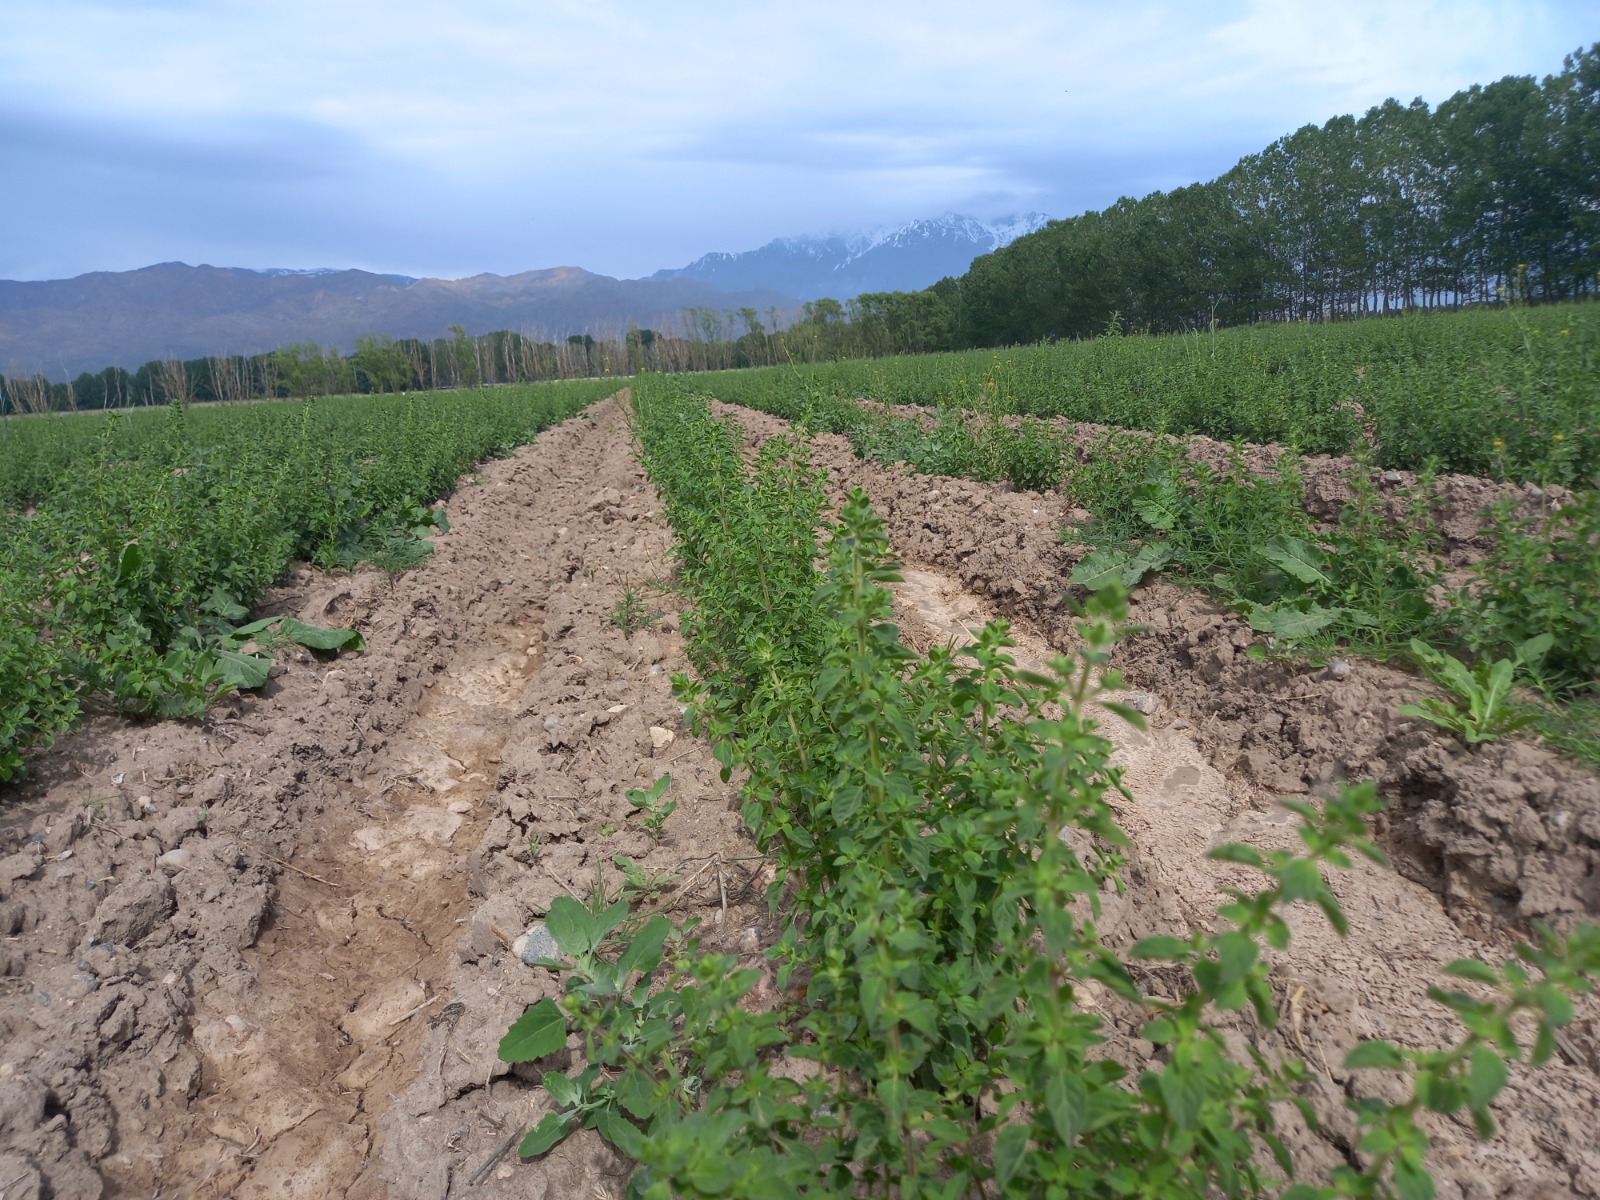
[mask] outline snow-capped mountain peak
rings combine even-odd
[[[658,271],[652,279],[690,278],[727,290],[771,288],[806,300],[827,296],[843,300],[865,292],[915,290],[926,287],[946,276],[963,274],[973,259],[1043,227],[1049,218],[1035,212],[985,222],[966,214],[946,213],[938,217],[915,220],[896,227],[848,233],[777,238],[754,251],[710,253],[683,268]]]

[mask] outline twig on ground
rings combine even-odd
[[[468,1179],[468,1187],[476,1187],[506,1152],[518,1139],[518,1134],[514,1132],[503,1140],[478,1167]]]
[[[339,886],[324,878],[301,869],[282,859],[270,854],[264,854],[265,857],[281,866],[306,878],[316,881],[336,890],[342,890]]]

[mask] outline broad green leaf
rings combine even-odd
[[[535,1061],[555,1052],[566,1044],[566,1020],[553,999],[545,998],[528,1008],[501,1040],[498,1053],[501,1060],[508,1062],[526,1062]]]
[[[1175,528],[1179,521],[1181,497],[1176,488],[1169,483],[1147,485],[1140,489],[1133,501],[1133,508],[1147,524],[1160,531],[1169,531]]]
[[[1516,651],[1516,658],[1519,663],[1530,666],[1537,666],[1554,644],[1554,637],[1549,631],[1530,638],[1520,644]]]
[[[1093,593],[1115,585],[1126,586],[1123,579],[1132,560],[1126,551],[1111,549],[1099,549],[1085,556],[1076,566],[1069,577],[1069,582],[1084,587]]]
[[[1435,1186],[1431,1176],[1421,1164],[1412,1162],[1409,1158],[1403,1156],[1396,1159],[1393,1170],[1393,1176],[1396,1193],[1400,1200],[1435,1200]]]
[[[665,917],[658,915],[652,918],[633,938],[618,960],[617,967],[623,975],[633,971],[652,972],[661,960],[664,942],[671,930],[671,923]]]
[[[1314,585],[1327,585],[1331,582],[1321,569],[1325,556],[1319,549],[1289,535],[1278,535],[1260,548],[1261,555],[1301,582]]]
[[[1394,1069],[1403,1069],[1407,1063],[1398,1048],[1386,1041],[1375,1040],[1361,1042],[1346,1055],[1343,1065],[1348,1069],[1371,1068]]]
[[[265,656],[248,654],[233,650],[219,649],[214,652],[216,666],[226,686],[241,690],[254,690],[264,686],[270,676],[271,659]]]
[[[1249,622],[1253,629],[1287,640],[1295,640],[1307,637],[1319,632],[1339,617],[1341,611],[1314,605],[1304,610],[1283,606],[1258,605],[1251,606]]]
[[[1259,947],[1253,938],[1241,931],[1235,931],[1219,936],[1214,943],[1221,967],[1220,983],[1224,985],[1236,982],[1244,977],[1254,965],[1259,954]]]
[[[581,1098],[581,1089],[576,1081],[562,1073],[553,1071],[542,1074],[540,1083],[549,1093],[560,1109],[577,1108]]]
[[[519,1146],[518,1153],[523,1158],[530,1158],[545,1153],[566,1136],[571,1122],[571,1114],[550,1113],[545,1115],[540,1121],[524,1138]]]
[[[1070,1146],[1083,1130],[1087,1120],[1087,1090],[1081,1075],[1069,1071],[1052,1075],[1047,1082],[1045,1092],[1046,1104],[1052,1123],[1064,1145]]]
[[[1486,1107],[1502,1090],[1508,1079],[1508,1071],[1505,1063],[1499,1055],[1487,1045],[1479,1044],[1471,1050],[1468,1090],[1468,1103],[1475,1108]]]
[[[1500,977],[1493,968],[1479,961],[1466,959],[1457,959],[1443,968],[1445,974],[1476,981],[1491,985],[1497,985]]]
[[[1001,1129],[995,1139],[994,1158],[996,1183],[1003,1192],[1021,1164],[1027,1149],[1029,1130],[1027,1126],[1012,1124]]]
[[[574,957],[590,952],[594,945],[594,939],[591,933],[591,914],[584,906],[568,896],[558,896],[553,901],[545,919],[546,928],[564,954]]]
[[[315,650],[341,650],[360,651],[365,649],[365,642],[359,632],[353,629],[328,629],[310,625],[291,617],[285,617],[276,631],[278,637]]]
[[[1200,1072],[1189,1066],[1173,1062],[1159,1075],[1159,1087],[1173,1123],[1180,1129],[1192,1129],[1196,1124],[1206,1096],[1205,1080]]]
[[[1192,948],[1188,942],[1172,936],[1159,935],[1142,939],[1130,949],[1129,956],[1133,958],[1172,959],[1188,958]]]

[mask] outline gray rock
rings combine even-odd
[[[562,956],[557,943],[542,921],[535,921],[529,925],[523,935],[517,938],[513,944],[513,949],[525,964],[533,965],[542,960],[560,960]]]
[[[1327,677],[1333,680],[1344,680],[1350,676],[1352,669],[1350,665],[1346,660],[1335,658],[1330,661],[1326,669]]]

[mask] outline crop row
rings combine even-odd
[[[1003,406],[942,406],[935,417],[813,392],[804,398],[753,391],[739,375],[703,380],[723,399],[736,397],[754,408],[848,437],[859,457],[929,473],[1009,482],[1021,488],[1058,490],[1093,519],[1062,533],[1092,550],[1070,581],[1096,589],[1113,579],[1130,588],[1155,571],[1200,588],[1247,619],[1261,637],[1259,652],[1323,658],[1342,649],[1387,658],[1412,656],[1417,642],[1475,657],[1485,669],[1502,660],[1543,699],[1526,701],[1526,715],[1548,742],[1600,766],[1600,490],[1581,490],[1556,509],[1529,514],[1507,497],[1482,514],[1489,550],[1462,575],[1447,571],[1431,466],[1406,487],[1378,486],[1374,450],[1360,441],[1340,481],[1349,498],[1330,522],[1313,519],[1307,497],[1305,460],[1293,452],[1279,453],[1269,471],[1236,447],[1221,464],[1202,461],[1181,440],[1111,428],[1082,446],[1058,425],[1029,416],[1009,416]]]
[[[430,506],[471,464],[516,446],[615,388],[600,381],[410,396],[145,413],[38,417],[15,423],[0,525],[0,783],[19,772],[24,754],[69,726],[86,707],[147,715],[194,715],[218,689],[243,683],[254,665],[240,661],[229,634],[293,559],[310,559],[330,568],[367,560],[395,569],[421,561],[444,517]]]
[[[1141,719],[1115,702],[1116,674],[1106,669],[1123,607],[1113,590],[1092,597],[1078,626],[1085,648],[1039,675],[1017,669],[1004,622],[989,624],[970,648],[913,653],[890,622],[895,575],[882,525],[857,490],[820,547],[825,492],[802,435],[769,440],[747,464],[740,430],[672,380],[635,388],[635,432],[674,531],[679,581],[693,601],[685,628],[696,677],[674,679],[698,731],[712,738],[726,774],[745,772],[743,819],[778,871],[769,898],[784,905],[786,928],[765,973],[699,950],[691,931],[616,904],[557,899],[547,918],[567,992],[529,1007],[501,1043],[502,1058],[551,1065],[541,1079],[554,1107],[523,1140],[523,1155],[543,1154],[579,1125],[594,1128],[638,1163],[629,1197],[964,1196],[977,1195],[1197,1197],[1274,1194],[1295,1168],[1276,1132],[1276,1102],[1292,1098],[1304,1065],[1230,1059],[1216,1014],[1247,1007],[1269,1029],[1277,1020],[1266,955],[1289,942],[1283,909],[1307,900],[1345,929],[1323,869],[1349,865],[1349,852],[1382,858],[1364,836],[1364,818],[1379,806],[1371,784],[1350,788],[1321,810],[1299,803],[1304,853],[1214,850],[1260,884],[1233,892],[1210,932],[1148,938],[1131,949],[1186,980],[1173,998],[1142,994],[1129,965],[1101,944],[1095,924],[1099,891],[1118,885],[1123,840],[1106,799],[1124,790],[1090,702]],[[1437,1053],[1364,1043],[1346,1065],[1402,1072],[1405,1100],[1361,1107],[1362,1165],[1340,1168],[1326,1187],[1292,1186],[1293,1199],[1431,1195],[1419,1110],[1468,1111],[1485,1131],[1525,1011],[1540,1029],[1533,1058],[1551,1054],[1554,1030],[1600,964],[1600,932],[1588,927],[1498,969],[1462,962],[1448,969],[1489,989],[1490,1000],[1438,993],[1469,1025],[1457,1046]],[[1099,1049],[1107,994],[1139,1014],[1144,1037],[1163,1047],[1156,1063],[1134,1076]],[[573,1074],[554,1055],[578,1032],[583,1058]]]
[[[1600,472],[1600,305],[1582,304],[1425,314],[1327,324],[1265,325],[1184,335],[1102,337],[1092,341],[761,369],[715,376],[706,389],[727,402],[788,408],[795,417],[818,396],[875,399],[889,404],[958,405],[1155,431],[1294,446],[1304,453],[1344,454],[1370,440],[1378,467],[1419,470],[1431,460],[1442,470],[1545,485],[1590,486]]]

